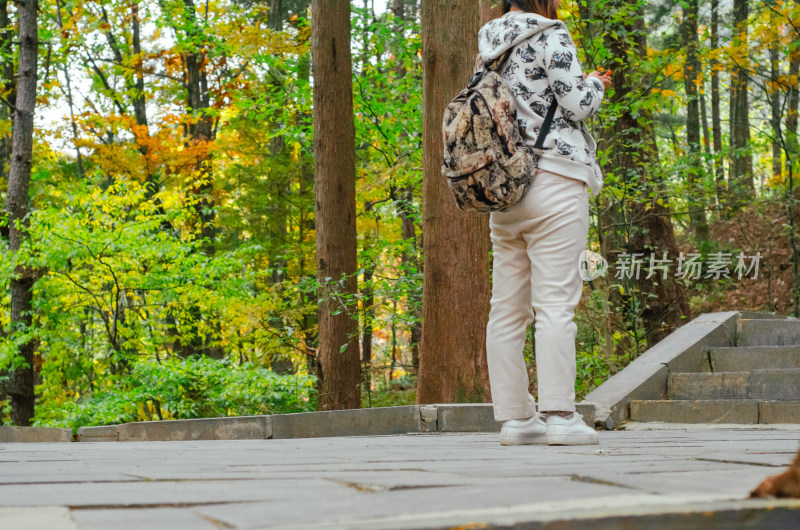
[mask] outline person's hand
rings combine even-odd
[[[612,84],[611,75],[611,70],[607,70],[605,74],[601,74],[598,70],[590,73],[585,77],[595,77],[599,79],[603,85],[604,89],[608,89]]]

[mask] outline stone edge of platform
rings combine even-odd
[[[140,422],[117,425],[79,428],[77,437],[79,442],[229,440],[246,439],[286,439],[324,437],[365,436],[432,433],[499,432],[499,424],[495,421],[491,404],[431,404],[302,413],[259,416]],[[576,409],[586,418],[592,418],[594,414],[593,406],[580,403]]]
[[[48,443],[69,442],[73,441],[73,434],[71,429],[67,428],[31,427],[7,426],[0,426],[0,443]]]

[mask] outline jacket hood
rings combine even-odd
[[[500,17],[492,20],[485,24],[479,31],[479,52],[484,62],[487,63],[499,57],[505,52],[520,43],[545,30],[556,27],[565,27],[562,21],[547,18],[537,14],[520,11],[511,11]]]

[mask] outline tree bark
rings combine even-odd
[[[320,283],[318,372],[319,405],[321,410],[356,408],[360,407],[360,370],[356,310],[351,297],[356,293],[357,247],[355,204],[355,132],[352,97],[352,63],[350,51],[350,2],[346,0],[312,0],[312,55],[314,78],[314,128],[317,276]]]
[[[11,156],[8,184],[7,205],[9,220],[9,240],[11,253],[17,252],[28,237],[29,189],[31,174],[38,57],[38,5],[36,0],[20,0],[17,5],[19,36],[19,52],[17,94],[12,137],[13,144]],[[19,354],[26,364],[12,371],[8,391],[12,404],[11,418],[13,425],[28,426],[34,416],[35,403],[33,363],[34,352],[37,346],[33,339],[20,346]],[[30,326],[32,321],[33,286],[37,279],[37,271],[29,267],[19,265],[11,282],[11,306],[10,323],[12,331],[19,325]]]
[[[274,31],[281,31],[283,27],[283,11],[282,0],[269,0],[268,21],[268,27]]]
[[[772,172],[773,178],[780,180],[783,172],[781,136],[783,136],[781,129],[782,125],[781,120],[781,90],[774,90],[774,84],[772,89],[767,91],[767,97],[770,104],[771,116],[770,122],[773,129],[771,145],[772,149]],[[770,62],[770,77],[772,82],[777,84],[779,73],[779,43],[776,35],[770,46],[769,52]]]
[[[7,94],[6,99],[11,105],[15,105],[16,97],[14,74],[14,56],[12,47],[14,34],[8,14],[8,5],[6,0],[0,0],[0,52],[3,58],[0,67],[3,89]],[[0,170],[7,184],[12,145],[11,133],[0,137]],[[12,121],[12,129],[14,114],[12,108],[4,104],[0,104],[0,119]],[[7,241],[9,237],[9,226],[0,226],[0,238]]]
[[[734,67],[732,72],[730,106],[730,138],[731,164],[729,188],[730,203],[728,206],[735,209],[748,203],[755,195],[752,166],[752,156],[750,152],[750,133],[748,95],[748,79],[747,64],[749,53],[741,54],[741,61],[746,63]],[[748,0],[734,0],[733,4],[734,26],[733,44],[744,48],[748,47],[748,30],[746,22],[749,14]]]
[[[441,133],[442,113],[449,102],[466,84],[472,72],[477,51],[477,33],[480,21],[479,4],[473,0],[421,0],[423,81],[423,233],[424,276],[423,322],[417,397],[417,403],[456,402],[488,402],[490,394],[485,349],[486,331],[490,302],[490,246],[488,217],[465,213],[459,210],[441,173],[443,150]]]
[[[712,130],[714,158],[716,193],[719,209],[727,199],[727,184],[725,178],[722,138],[720,110],[720,99],[719,80],[718,61],[713,58],[709,62],[711,73],[711,90]],[[715,50],[719,49],[719,34],[718,30],[719,18],[719,0],[711,0],[711,48]]]
[[[413,186],[409,185],[405,188],[398,190],[393,187],[391,191],[393,200],[397,206],[397,214],[401,220],[401,234],[405,246],[401,256],[401,265],[403,273],[409,280],[409,286],[414,280],[409,279],[414,275],[414,270],[419,271],[421,265],[419,259],[416,232]],[[406,0],[392,0],[392,10],[396,21],[395,26],[397,37],[394,42],[396,61],[394,71],[397,77],[401,78],[407,74],[402,54],[405,43],[404,28],[410,14],[406,7]],[[407,309],[414,317],[410,329],[411,366],[415,374],[419,372],[419,348],[422,335],[422,318],[420,300],[412,299],[410,294],[407,303]]]
[[[706,205],[703,174],[701,160],[699,99],[698,82],[700,71],[700,63],[697,56],[699,46],[698,33],[698,0],[687,0],[683,9],[683,16],[682,33],[687,56],[684,68],[684,85],[687,97],[687,115],[686,119],[688,164],[687,181],[690,190],[687,195],[691,228],[698,241],[705,241],[708,237],[708,225],[705,211]]]
[[[199,147],[194,164],[194,180],[192,191],[196,199],[193,207],[197,220],[196,237],[203,240],[202,250],[208,256],[213,256],[216,251],[215,208],[214,199],[214,176],[212,172],[212,155],[207,146],[214,140],[215,134],[213,120],[208,111],[211,106],[207,74],[208,57],[203,45],[205,41],[204,28],[200,25],[194,0],[183,0],[183,22],[172,22],[176,33],[183,33],[191,44],[181,55],[184,69],[183,83],[186,96],[186,110],[193,118],[190,123],[184,125],[186,147]],[[183,357],[198,354],[217,359],[224,357],[224,350],[219,346],[212,346],[211,341],[214,334],[208,334],[203,338],[194,333],[189,340],[175,342],[174,349]],[[187,310],[193,331],[197,329],[199,323],[204,317],[196,304],[192,304]],[[218,335],[222,325],[215,315],[210,316],[215,331]],[[169,328],[173,327],[172,323],[168,323]],[[168,332],[174,335],[174,329]]]
[[[363,318],[364,323],[363,328],[361,346],[361,359],[363,367],[363,379],[366,388],[370,391],[372,382],[372,361],[373,331],[372,321],[375,315],[374,300],[373,275],[374,263],[362,264],[364,269],[362,290]]]
[[[397,205],[397,214],[401,220],[401,235],[404,243],[404,247],[401,256],[401,264],[402,272],[408,279],[408,284],[411,285],[414,280],[412,278],[421,267],[418,250],[413,200],[413,189],[411,185],[406,188],[399,190],[392,189],[392,197]],[[419,371],[419,348],[422,335],[422,318],[420,300],[411,298],[411,293],[407,301],[407,310],[414,316],[410,331],[411,364],[415,373]]]
[[[798,105],[800,102],[800,90],[796,81],[787,94],[786,127],[786,141],[789,153],[793,155],[791,159],[787,159],[787,165],[792,164],[795,169],[794,173],[800,173],[800,167],[798,167],[798,157],[800,154],[800,142],[798,142]],[[800,47],[796,47],[790,52],[789,61],[789,78],[797,80],[800,75]]]
[[[199,24],[194,0],[184,0],[184,14],[187,20],[186,31],[193,44],[193,48],[183,54],[185,73],[184,81],[187,94],[187,110],[197,119],[188,126],[190,144],[207,144],[214,140],[213,122],[211,117],[207,112],[210,107],[210,94],[208,88],[206,64],[207,58],[201,44],[204,38],[203,31]],[[197,172],[200,176],[194,190],[200,199],[195,206],[200,226],[200,237],[208,240],[204,249],[209,256],[214,255],[215,249],[213,182],[210,153],[198,156],[196,163]]]

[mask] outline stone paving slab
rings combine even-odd
[[[759,520],[767,505],[744,500],[749,492],[766,476],[778,473],[791,462],[800,444],[800,430],[708,429],[687,429],[601,432],[600,446],[549,447],[545,445],[500,447],[496,433],[439,433],[354,437],[265,440],[0,445],[0,528],[19,528],[7,524],[8,508],[39,507],[68,509],[77,529],[272,528],[437,528],[473,524],[500,525],[512,520],[533,528],[549,520],[585,521],[602,516],[606,522],[675,511],[677,520],[708,510],[711,502],[724,521]],[[786,505],[769,504],[773,518],[800,514],[800,501]]]
[[[106,530],[118,528],[122,519],[128,527],[144,529],[155,528],[164,528],[194,530],[218,530],[231,527],[209,516],[205,516],[190,509],[172,508],[150,508],[148,509],[108,509],[72,510],[72,517],[80,530]],[[156,526],[152,525],[156,521]]]
[[[69,509],[59,506],[52,506],[48,507],[24,508],[0,508],[0,528],[19,530],[77,530],[78,528],[71,516]]]

